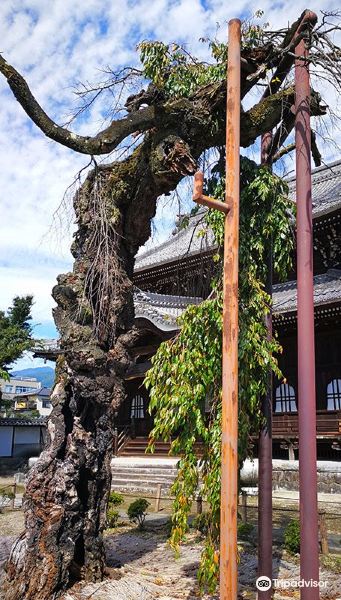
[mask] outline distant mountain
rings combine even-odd
[[[37,380],[41,382],[43,387],[52,387],[54,381],[54,377],[55,373],[54,369],[50,367],[37,367],[35,368],[31,368],[15,371],[11,373],[11,376],[28,377],[33,377],[37,379]]]

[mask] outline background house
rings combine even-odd
[[[9,381],[0,380],[1,384],[1,393],[0,408],[2,416],[21,415],[22,417],[35,415],[36,416],[47,416],[51,413],[52,407],[50,400],[51,389],[43,386],[36,378],[28,377],[17,377],[11,377]]]

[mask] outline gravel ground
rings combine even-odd
[[[156,527],[149,521],[146,531],[140,532],[135,529],[126,528],[106,537],[107,555],[107,578],[101,583],[93,584],[79,583],[63,596],[63,600],[104,600],[175,600],[182,599],[193,600],[199,598],[208,600],[208,596],[202,596],[199,590],[196,577],[202,547],[201,541],[196,533],[190,533],[186,543],[182,548],[179,558],[175,559],[173,551],[168,546],[163,526]],[[256,596],[255,584],[257,567],[257,560],[253,546],[245,544],[241,552],[239,571],[240,598],[255,600]],[[295,580],[299,579],[299,568],[298,561],[291,557],[274,554],[274,578]],[[326,600],[336,600],[340,597],[341,575],[323,570],[321,574],[321,581],[328,581],[327,589],[321,591],[321,599]],[[4,564],[15,536],[1,536],[0,541],[0,570]],[[292,589],[281,592],[277,591],[275,595],[276,600],[300,597],[298,590]],[[210,600],[217,600],[218,596],[213,596]]]
[[[94,600],[128,600],[132,599],[151,600],[173,600],[182,599],[193,600],[199,597],[208,600],[209,596],[202,596],[198,587],[196,576],[202,547],[200,541],[195,533],[190,534],[186,543],[182,548],[179,559],[175,559],[174,554],[167,544],[164,535],[150,532],[140,533],[135,530],[108,537],[107,542],[107,550],[109,573],[114,580],[107,580],[101,584],[78,586],[64,596],[64,600],[82,600],[90,597]],[[239,584],[240,598],[255,600],[257,596],[255,585],[257,577],[257,559],[253,547],[245,545],[241,552],[239,568]],[[280,580],[299,580],[299,563],[290,557],[274,556],[274,577]],[[321,570],[321,581],[328,581],[328,587],[320,595],[325,600],[337,600],[341,586],[341,575]],[[298,590],[292,589],[282,593],[276,592],[275,599],[298,597]],[[211,600],[217,600],[218,596],[210,596]],[[118,560],[122,567],[116,567]],[[126,595],[127,588],[132,595]]]
[[[5,510],[2,512],[0,512],[0,536],[18,536],[24,529],[24,516],[22,510]]]

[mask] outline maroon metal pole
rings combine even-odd
[[[304,40],[301,40],[295,50],[296,55],[295,66],[295,87],[296,95],[295,104],[296,118],[295,122],[296,150],[296,189],[297,211],[297,277],[298,367],[298,407],[299,429],[299,463],[300,519],[301,541],[300,545],[301,579],[319,582],[318,525],[316,446],[316,406],[315,373],[314,322],[313,278],[313,238],[312,215],[311,169],[310,93],[309,66],[307,61],[308,51]],[[301,600],[319,600],[319,588],[303,586],[301,590]]]
[[[272,581],[272,464],[272,372],[270,368],[268,376],[267,392],[261,400],[261,412],[264,422],[259,433],[258,472],[258,576],[267,576]],[[272,297],[272,244],[270,239],[267,250],[267,278],[265,289],[269,296]],[[272,135],[270,132],[262,136],[261,147],[261,164],[267,164],[272,139]],[[259,600],[271,600],[272,594],[272,588],[266,590],[257,592]],[[266,324],[268,332],[268,337],[272,339],[272,312],[271,309],[266,318]]]

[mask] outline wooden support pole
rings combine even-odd
[[[225,215],[223,288],[224,288],[223,313],[222,385],[222,443],[220,535],[220,600],[237,600],[237,558],[238,468],[238,280],[239,254],[239,207],[240,185],[240,85],[241,67],[240,57],[241,23],[239,19],[233,19],[229,23],[227,90],[226,147],[226,192],[225,203],[203,195],[203,174],[199,172],[195,175],[193,200],[200,204],[222,211]]]
[[[320,511],[319,514],[319,531],[320,537],[321,551],[323,555],[328,555],[329,553],[328,537],[327,530],[326,518],[326,514],[324,511]]]
[[[241,69],[240,55],[241,23],[239,19],[234,19],[229,22],[228,31],[227,113],[226,122],[226,201],[229,211],[225,217],[224,254],[224,266],[223,283],[224,291],[223,314],[222,389],[222,448],[220,550],[220,600],[237,600],[237,525],[238,491],[238,279],[239,257],[239,207],[240,185],[240,85]]]
[[[116,457],[118,454],[118,430],[115,426],[113,438],[113,455]]]
[[[241,518],[243,523],[247,523],[247,493],[244,489],[241,493],[241,505],[242,503],[241,510]]]
[[[11,504],[13,509],[15,508],[15,501],[16,497],[17,485],[16,481],[14,481],[13,488],[13,496]]]
[[[155,505],[155,512],[159,512],[160,508],[161,492],[162,485],[161,484],[157,484],[156,498]]]
[[[292,442],[289,442],[288,447],[288,457],[290,461],[294,461],[295,459],[294,446]]]

